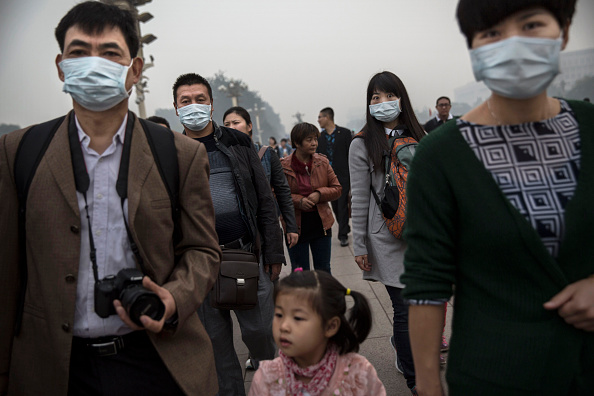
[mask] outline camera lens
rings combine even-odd
[[[120,300],[132,321],[142,327],[143,325],[139,318],[144,314],[152,319],[158,321],[163,317],[165,310],[164,305],[159,297],[154,293],[149,291],[139,284],[127,286],[122,292]]]

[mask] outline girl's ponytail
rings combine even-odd
[[[364,295],[355,291],[349,291],[354,300],[354,305],[351,309],[348,321],[355,336],[358,344],[362,343],[368,336],[372,325],[372,313],[368,301]]]

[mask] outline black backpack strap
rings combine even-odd
[[[179,189],[180,184],[177,152],[173,132],[152,122],[138,118],[144,130],[156,164],[162,179],[166,187],[171,202],[172,216],[174,224],[173,243],[174,247],[181,240],[182,234],[180,224]]]
[[[38,166],[57,130],[64,120],[65,115],[56,119],[31,127],[23,136],[20,142],[16,153],[14,165],[14,175],[19,203],[19,260],[20,290],[14,332],[16,337],[20,331],[24,307],[28,275],[26,251],[26,205],[29,188]]]

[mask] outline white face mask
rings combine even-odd
[[[514,36],[513,37],[480,47],[470,51],[471,60],[476,81],[483,81],[490,90],[501,96],[516,99],[525,99],[533,97],[546,90],[555,77],[559,72],[559,62],[562,39],[551,39]]]
[[[193,131],[198,132],[203,130],[208,124],[211,120],[211,105],[197,104],[191,104],[183,107],[180,107],[177,109],[179,116],[180,121],[184,126]]]
[[[124,66],[112,61],[99,57],[82,57],[78,58],[65,59],[58,64],[64,75],[64,81],[63,92],[69,93],[75,101],[85,108],[92,111],[103,111],[111,108],[118,104],[123,100],[129,97],[129,92],[125,89],[125,84],[128,71],[131,66]]]
[[[395,120],[399,115],[401,111],[398,98],[397,100],[385,102],[369,105],[370,114],[379,121],[384,122],[391,122]]]

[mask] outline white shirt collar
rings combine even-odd
[[[395,129],[385,128],[384,127],[386,135],[390,136],[391,137],[395,135],[396,132],[400,137],[404,132],[404,129],[397,129],[397,126]]]
[[[128,116],[127,112],[123,121],[113,138],[112,143],[116,143],[118,141],[123,145],[127,122]],[[80,124],[78,119],[75,114],[75,121],[78,132],[79,140],[83,146],[87,147],[90,143],[90,137],[85,133]]]
[[[450,113],[449,112],[447,120],[449,120],[453,118],[453,115]],[[439,118],[439,114],[440,113],[436,114],[435,119],[438,121],[442,120]]]

